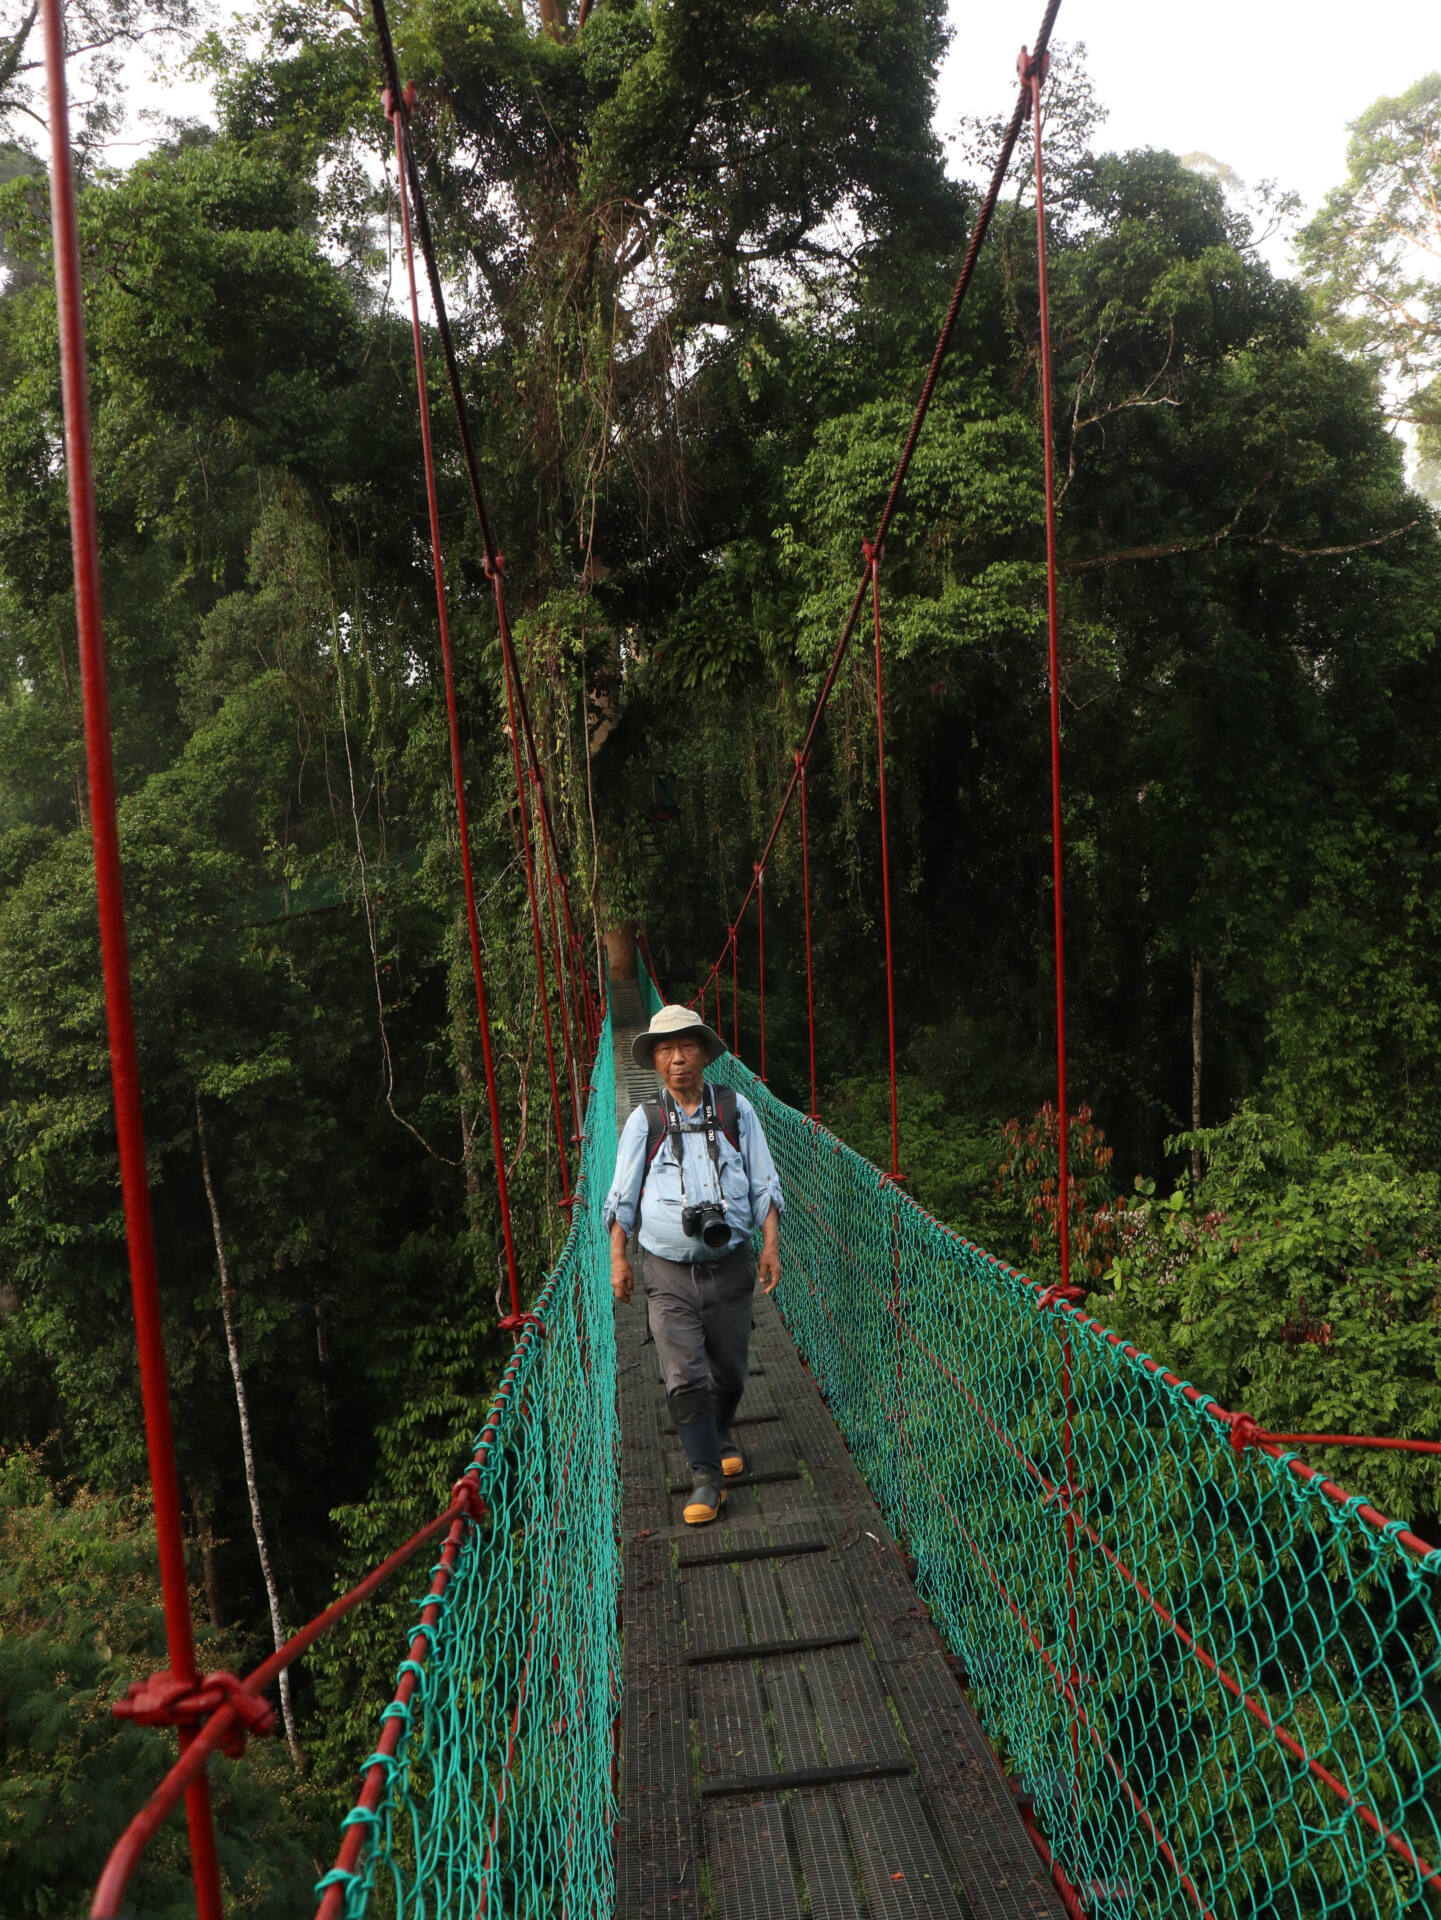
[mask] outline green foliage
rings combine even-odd
[[[1316,293],[1329,330],[1347,350],[1355,353],[1393,388],[1398,412],[1433,436],[1441,429],[1441,286],[1434,267],[1441,238],[1441,73],[1431,72],[1400,96],[1379,98],[1351,126],[1346,182],[1334,189],[1299,239],[1303,273]]]
[[[175,1737],[114,1720],[109,1709],[129,1685],[165,1665],[165,1639],[155,1575],[154,1529],[140,1500],[79,1491],[61,1500],[31,1454],[0,1454],[0,1869],[8,1914],[44,1920],[81,1920],[110,1846],[176,1755]],[[308,1795],[262,1743],[241,1761],[214,1769],[213,1781],[228,1911],[265,1920],[296,1911],[316,1874],[310,1848],[324,1843]],[[132,1886],[137,1909],[165,1920],[194,1911],[184,1829],[172,1824],[148,1852]],[[236,1650],[229,1638],[203,1632],[198,1657],[202,1671],[234,1663]]]
[[[1441,1193],[1435,1173],[1415,1173],[1388,1156],[1345,1148],[1320,1149],[1301,1131],[1246,1107],[1224,1126],[1183,1138],[1204,1153],[1207,1169],[1198,1190],[1158,1199],[1152,1186],[1124,1218],[1120,1243],[1099,1311],[1144,1350],[1158,1354],[1232,1408],[1246,1410],[1267,1429],[1441,1439],[1441,1266]],[[1422,1522],[1441,1511],[1441,1470],[1433,1457],[1308,1448],[1306,1457],[1348,1488],[1359,1486],[1384,1509]]]

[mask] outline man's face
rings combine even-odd
[[[703,1054],[701,1042],[690,1034],[657,1040],[653,1048],[653,1062],[668,1091],[678,1099],[692,1100],[699,1095],[702,1085]]]

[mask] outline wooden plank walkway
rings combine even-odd
[[[624,1694],[615,1908],[621,1920],[663,1915],[690,1920],[1064,1920],[1061,1905],[1019,1819],[1011,1792],[951,1672],[900,1555],[771,1301],[758,1296],[750,1384],[738,1419],[749,1471],[730,1486],[724,1520],[689,1529],[679,1513],[690,1475],[671,1427],[638,1284],[633,1302],[617,1311],[624,1488]],[[618,1121],[655,1083],[630,1063],[629,1039],[644,1022],[635,989],[618,982],[614,991]]]

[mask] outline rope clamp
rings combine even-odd
[[[1050,1309],[1063,1301],[1069,1304],[1080,1304],[1086,1297],[1087,1289],[1073,1283],[1065,1285],[1055,1283],[1042,1289],[1037,1298],[1037,1305],[1044,1310]]]
[[[1017,61],[1017,71],[1023,86],[1030,88],[1033,81],[1043,84],[1048,76],[1050,64],[1049,52],[1043,53],[1038,60],[1031,56],[1027,47],[1023,45]]]
[[[541,1338],[547,1337],[547,1329],[541,1316],[530,1310],[508,1314],[498,1322],[501,1331],[509,1332],[520,1336],[527,1327],[535,1326]]]
[[[862,543],[864,557],[868,567],[873,570],[885,558],[885,549],[883,544],[877,544],[868,539],[863,539]]]
[[[113,1717],[132,1720],[138,1725],[197,1729],[224,1705],[233,1707],[240,1721],[222,1744],[222,1749],[231,1760],[241,1757],[249,1734],[264,1736],[274,1731],[275,1713],[268,1701],[245,1686],[237,1676],[227,1672],[212,1672],[193,1685],[180,1681],[171,1669],[158,1671],[146,1680],[130,1683],[125,1696],[112,1705]]]
[[[493,584],[498,582],[504,571],[505,558],[503,552],[498,550],[492,555],[482,555],[482,566],[486,576]]]
[[[1265,1432],[1254,1418],[1243,1411],[1236,1411],[1224,1416],[1230,1429],[1229,1444],[1237,1454],[1242,1454],[1252,1447],[1259,1445],[1267,1438]]]
[[[479,1493],[477,1480],[467,1474],[455,1483],[451,1491],[451,1505],[460,1507],[466,1518],[479,1526],[488,1518],[489,1511],[486,1503]]]
[[[382,104],[387,120],[403,117],[408,120],[416,105],[417,95],[415,84],[412,80],[405,89],[398,109],[391,90],[387,85],[382,92]]]

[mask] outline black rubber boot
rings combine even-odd
[[[676,1427],[697,1487],[704,1480],[719,1484],[723,1478],[720,1441],[711,1395],[707,1389],[682,1389],[668,1395]]]

